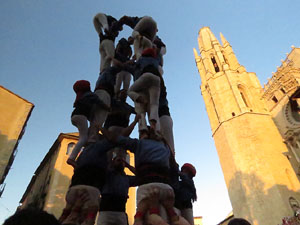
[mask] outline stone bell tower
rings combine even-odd
[[[194,50],[197,67],[201,78],[201,89],[211,126],[213,136],[222,168],[233,210],[234,216],[245,218],[255,225],[276,225],[281,223],[283,217],[294,215],[289,203],[290,198],[300,200],[300,194],[296,192],[300,189],[300,184],[287,158],[283,153],[288,151],[267,107],[262,97],[263,90],[255,73],[249,72],[239,63],[228,41],[221,35],[222,46],[207,26],[199,30],[198,40],[200,55]]]

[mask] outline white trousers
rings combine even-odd
[[[88,142],[96,142],[98,139],[99,130],[103,125],[107,117],[108,113],[108,111],[104,109],[100,106],[99,105],[95,105],[92,110],[92,118],[89,130],[89,133]],[[95,93],[99,98],[106,106],[110,107],[111,103],[111,99],[110,95],[106,91],[102,89],[99,89],[95,91]]]
[[[99,47],[100,57],[100,72],[101,72],[105,69],[111,66],[111,62],[115,55],[115,48],[114,43],[112,40],[106,39],[101,42]]]
[[[127,217],[125,213],[126,212],[122,212],[106,211],[102,211],[98,213],[97,225],[127,225]]]
[[[102,13],[97,13],[99,14],[96,14],[93,20],[93,23],[96,30],[98,34],[103,33],[103,30],[101,29],[105,29],[108,30],[109,28],[107,19],[106,15]]]
[[[75,146],[74,147],[71,154],[70,153],[69,159],[75,160],[78,154],[81,149],[86,143],[88,139],[88,121],[86,116],[82,115],[73,115],[71,118],[71,120],[72,124],[78,128],[79,134],[79,139]]]
[[[151,42],[153,42],[156,36],[157,30],[157,25],[153,18],[148,16],[144,16],[136,25],[134,29],[132,37],[133,36],[134,38],[134,32],[143,33],[147,33],[149,35],[148,37]]]
[[[159,99],[160,91],[160,78],[157,76],[151,73],[145,73],[135,81],[129,89],[128,94],[129,97],[134,101],[135,105],[135,109],[136,113],[141,115],[141,119],[139,121],[139,130],[142,130],[147,129],[147,126],[145,118],[145,114],[147,111],[149,121],[153,120],[156,121],[156,129],[159,130],[160,126],[158,114]],[[140,96],[147,97],[148,106],[147,103],[143,104],[136,102],[136,99]]]
[[[137,192],[137,206],[139,206],[139,203],[144,199],[149,197],[149,193],[155,188],[157,188],[159,191],[159,200],[164,200],[169,196],[170,192],[173,192],[173,190],[171,186],[167,184],[154,182],[156,183],[151,183],[142,185],[138,187]],[[166,212],[164,208],[160,204],[159,211],[160,211],[159,213],[162,218],[166,221],[168,221],[168,217]]]
[[[91,186],[83,185],[77,185],[70,188],[69,189],[66,195],[66,207],[64,208],[63,215],[66,214],[62,220],[62,224],[73,224],[88,225],[92,225],[95,223],[95,219],[97,212],[99,208],[99,203],[100,191],[96,188]],[[83,222],[79,222],[83,219]]]
[[[144,49],[151,48],[153,47],[153,45],[152,41],[145,37],[140,35],[137,32],[136,34],[135,32],[133,45],[134,49],[134,53],[137,61],[140,58]]]
[[[173,129],[173,121],[171,117],[167,115],[164,115],[159,118],[160,122],[160,131],[162,135],[165,139],[170,147],[174,155],[175,152],[174,142]]]
[[[148,197],[149,197],[149,192],[155,188],[157,188],[159,191],[159,199],[162,200],[166,199],[169,195],[170,192],[173,192],[173,190],[171,186],[167,184],[155,182],[153,183],[144,184],[138,187],[137,192],[137,197],[136,202],[137,200],[137,205],[139,205],[140,201]]]
[[[122,71],[118,73],[116,77],[116,83],[114,88],[115,94],[116,94],[120,91],[122,83],[123,83],[123,89],[128,90],[130,85],[131,78],[131,74],[127,71]]]
[[[103,70],[111,65],[111,61],[110,57],[114,57],[115,51],[114,42],[111,40],[104,40],[99,44],[100,60],[100,72],[104,71]],[[104,29],[109,30],[109,27],[106,15],[102,13],[97,13],[93,20],[93,21],[95,29],[99,35],[104,33],[103,31]]]
[[[152,48],[153,46],[153,42],[155,38],[157,30],[157,26],[156,22],[151,18],[153,17],[145,16],[138,22],[134,29],[132,36],[134,39],[133,47],[134,45],[134,52],[137,60],[141,55],[142,51],[147,48]],[[141,35],[146,32],[149,36],[148,37],[142,36]]]

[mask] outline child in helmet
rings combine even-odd
[[[86,144],[88,137],[88,121],[92,120],[92,115],[91,110],[94,105],[98,105],[102,107],[105,107],[104,103],[99,99],[97,95],[92,92],[91,93],[90,82],[86,80],[79,80],[74,83],[73,88],[76,94],[76,98],[73,105],[74,109],[71,116],[71,120],[72,124],[78,128],[79,134],[79,139],[68,159],[66,163],[74,167],[76,166],[75,160],[78,154],[82,147]]]
[[[179,185],[179,190],[176,196],[175,207],[181,210],[181,214],[191,225],[194,225],[192,203],[197,200],[196,188],[195,187],[194,183],[193,178],[196,174],[196,170],[194,166],[190,163],[186,163],[181,167],[181,171],[179,173],[180,178]]]

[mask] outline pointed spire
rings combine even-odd
[[[208,27],[207,33],[208,31],[209,34],[212,42],[213,41],[217,41],[218,42],[217,38],[215,36]]]
[[[221,40],[223,47],[223,56],[226,63],[227,64],[229,65],[230,69],[237,70],[240,66],[240,65],[235,55],[231,46],[228,41],[227,41],[222,33],[220,33]]]
[[[209,27],[204,27],[200,29],[198,39],[199,47],[200,51],[204,50],[208,50],[212,48],[212,38],[214,38],[214,36],[211,32]]]
[[[197,51],[194,47],[193,50],[196,61],[199,57],[199,56]]]
[[[223,46],[225,46],[227,43],[229,46],[229,42],[225,39],[224,35],[220,32],[221,41]]]
[[[197,50],[194,47],[193,49],[195,57],[195,61],[198,69],[198,71],[200,75],[202,83],[206,83],[205,70],[205,69],[202,59],[198,54]]]

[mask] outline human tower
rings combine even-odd
[[[86,80],[76,81],[73,86],[76,96],[71,120],[72,124],[78,128],[79,134],[79,139],[68,159],[67,163],[75,168],[69,189],[66,196],[66,205],[59,220],[63,224],[79,224],[90,225],[95,224],[95,219],[98,225],[127,225],[126,205],[129,187],[138,186],[137,193],[137,207],[134,221],[134,225],[151,224],[193,224],[192,202],[196,200],[196,191],[192,178],[197,174],[194,166],[188,163],[184,164],[180,171],[175,159],[175,153],[173,133],[173,122],[169,111],[166,88],[163,77],[163,56],[166,52],[166,46],[158,36],[156,22],[150,16],[138,17],[123,16],[118,20],[109,15],[98,13],[93,20],[94,26],[100,38],[99,50],[100,54],[100,73],[93,92],[91,91],[90,82]],[[125,24],[134,30],[129,38],[120,38],[115,48],[115,41]],[[135,167],[130,166],[126,160],[126,149],[135,154]],[[131,133],[138,122],[139,139],[130,138]],[[127,176],[124,171],[125,167],[129,168],[135,176]],[[134,108],[126,102],[128,95],[134,103]],[[135,120],[130,124],[130,114],[135,114]],[[132,76],[134,81],[130,86]]]

